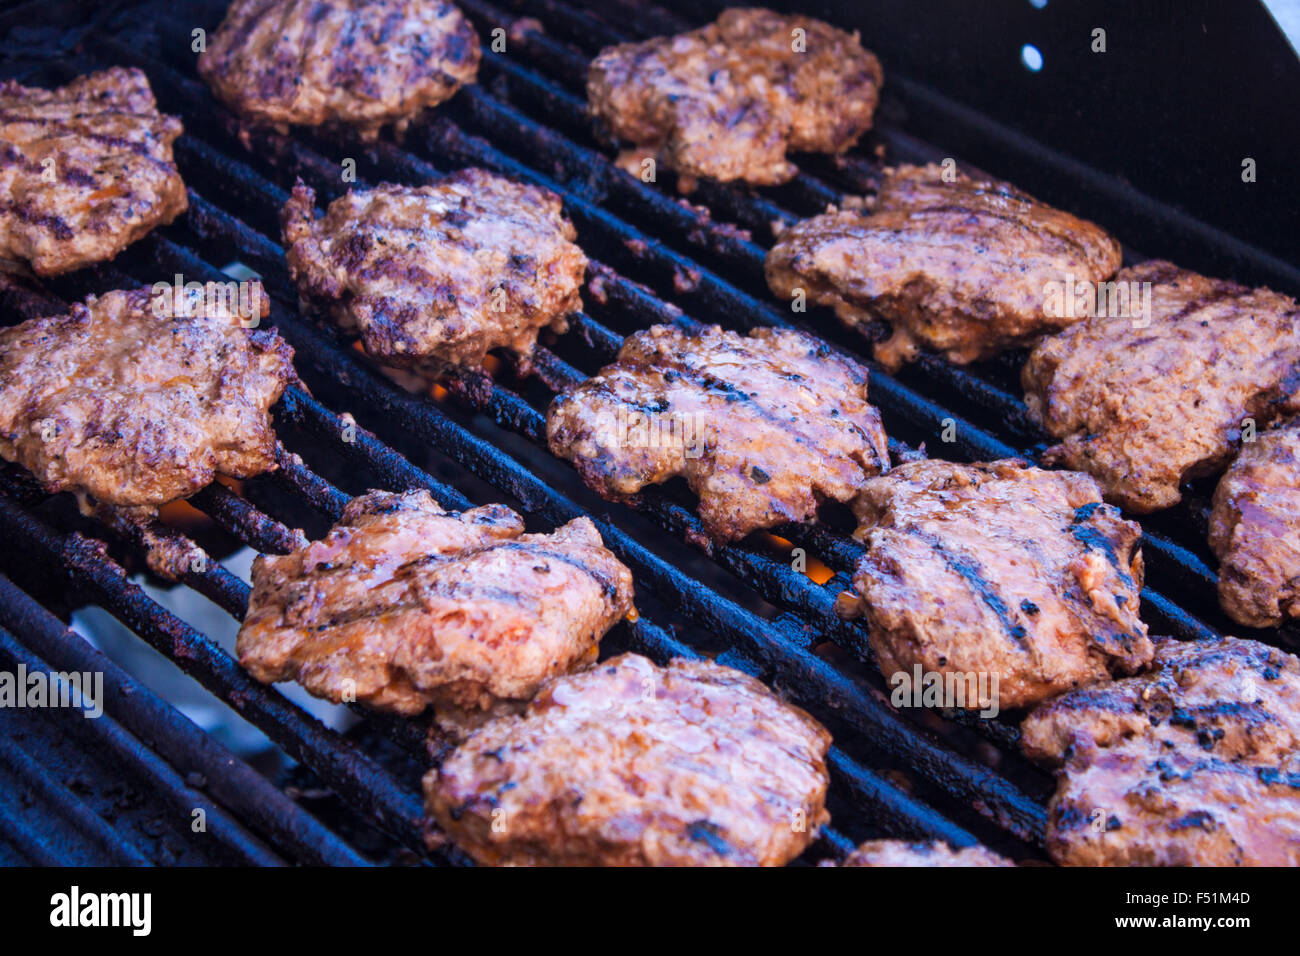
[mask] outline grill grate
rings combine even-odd
[[[600,46],[632,38],[600,17],[556,0],[528,0],[518,6],[542,31],[482,0],[461,0],[483,38],[499,25],[510,31],[511,54],[486,53],[479,81],[409,131],[402,145],[255,132],[240,146],[236,126],[195,77],[189,43],[193,26],[215,27],[225,3],[145,4],[110,22],[91,47],[26,81],[55,83],[117,62],[146,71],[163,110],[181,115],[187,128],[175,151],[191,195],[188,216],[136,244],[114,262],[35,289],[0,289],[5,310],[16,321],[91,291],[145,284],[182,272],[187,280],[224,280],[218,264],[234,257],[258,271],[274,303],[271,320],[297,349],[297,366],[315,396],[291,387],[277,408],[280,471],[249,486],[271,486],[322,521],[334,520],[349,496],[370,486],[427,488],[449,508],[509,496],[530,519],[552,526],[588,513],[613,551],[635,572],[642,615],[607,639],[659,659],[704,651],[767,680],[827,723],[837,738],[831,756],[835,829],[827,831],[811,855],[840,855],[854,840],[876,833],[944,838],[959,846],[981,839],[1024,857],[1042,851],[1048,778],[1016,756],[1014,722],[897,713],[888,705],[860,623],[840,621],[832,607],[860,552],[841,522],[776,531],[830,566],[824,584],[791,570],[787,546],[732,545],[683,556],[680,541],[702,542],[701,523],[671,488],[647,493],[637,512],[597,501],[546,451],[542,413],[552,390],[584,377],[610,359],[626,333],[653,323],[699,324],[694,316],[742,329],[759,325],[803,327],[861,358],[866,344],[825,314],[787,315],[762,284],[762,260],[776,221],[793,221],[870,184],[877,168],[865,149],[844,163],[816,160],[794,183],[762,193],[704,183],[687,203],[621,173],[591,136],[582,98],[586,64]],[[411,395],[368,365],[335,332],[299,315],[278,239],[277,213],[299,175],[327,202],[342,191],[339,160],[355,158],[361,180],[419,183],[464,165],[477,165],[557,191],[593,264],[590,311],[537,359],[538,380],[452,380],[446,402]],[[316,773],[358,816],[432,863],[464,863],[456,850],[425,851],[416,781],[388,768],[251,678],[219,647],[146,596],[100,542],[59,524],[26,477],[11,467],[0,470],[0,526],[22,556],[99,603]],[[163,805],[198,806],[193,788],[166,776],[164,760],[203,777],[223,828],[223,860],[356,863],[357,851],[93,652],[11,580],[0,578],[0,657],[43,659],[55,668],[92,661],[122,693],[110,696],[108,726],[138,765],[156,760],[152,789]],[[954,423],[958,441],[937,447],[943,456],[967,460],[1035,453],[1043,436],[1028,423],[1010,360],[971,370],[928,358],[895,377],[873,368],[871,392],[900,455]],[[1148,530],[1144,617],[1154,630],[1187,638],[1215,633],[1214,576],[1203,556],[1203,496]],[[296,541],[288,523],[222,484],[189,499],[231,537],[264,552],[284,552]],[[0,772],[22,780],[69,820],[88,808],[12,744],[0,752]],[[238,618],[243,616],[249,587],[215,560],[181,580]],[[34,861],[59,852],[0,803],[0,839]],[[886,122],[874,137],[893,161],[928,161],[946,155]],[[365,721],[421,761],[426,750],[421,723],[364,715]],[[618,22],[655,34],[689,25],[666,6],[638,6]],[[102,860],[133,862],[155,858],[112,828],[103,828]],[[97,528],[93,534],[138,556],[141,542],[120,529]],[[330,460],[354,469],[345,492],[321,475]],[[345,420],[332,407],[356,415],[355,441],[344,440]],[[414,462],[427,459],[455,477],[444,481]],[[197,546],[176,529],[158,528],[185,547]],[[617,0],[611,18],[632,9]]]

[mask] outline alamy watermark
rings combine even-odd
[[[235,317],[246,328],[256,328],[259,324],[266,304],[265,293],[260,282],[255,280],[220,282],[185,282],[182,274],[177,273],[172,282],[156,282],[152,287],[152,309],[156,317],[163,318]]]
[[[127,928],[137,937],[148,936],[151,932],[152,895],[148,892],[83,892],[78,885],[72,885],[67,892],[53,894],[50,899],[50,926],[57,928]]]
[[[899,671],[888,677],[891,688],[891,702],[896,708],[977,709],[981,717],[990,718],[996,717],[1000,711],[999,700],[999,674],[986,672],[955,672],[923,671],[921,664],[915,664],[911,673]]]
[[[707,446],[708,427],[703,412],[677,412],[630,409],[621,405],[613,422],[605,422],[601,436],[602,444],[627,448],[661,448],[681,450],[686,458],[699,458],[704,454]]]
[[[103,672],[58,672],[28,671],[24,663],[19,663],[16,672],[0,671],[0,708],[30,709],[45,708],[80,709],[86,718],[97,718],[103,715]]]
[[[1135,329],[1147,328],[1151,322],[1152,296],[1152,282],[1116,281],[1095,282],[1088,280],[1076,280],[1073,274],[1067,274],[1064,279],[1047,281],[1043,287],[1044,302],[1043,309],[1045,315],[1055,318],[1067,318],[1110,317],[1131,319]]]

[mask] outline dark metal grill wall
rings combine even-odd
[[[866,45],[889,51],[898,93],[908,111],[908,130],[976,160],[990,144],[984,125],[990,119],[1024,136],[1028,143],[1047,144],[1098,175],[1097,185],[1081,188],[1073,174],[1063,181],[1047,173],[1035,155],[1011,156],[997,171],[1048,201],[1067,201],[1095,187],[1087,208],[1135,245],[1148,231],[1129,231],[1129,222],[1141,229],[1140,212],[1130,220],[1127,204],[1144,193],[1295,265],[1300,259],[1300,180],[1291,172],[1300,147],[1300,128],[1285,118],[1300,114],[1300,57],[1259,0],[1047,0],[1036,5],[1026,0],[874,0],[870,2],[785,2],[775,6],[802,9],[861,32]],[[1164,253],[1190,268],[1221,273],[1232,266],[1211,247],[1168,233],[1158,238],[1178,245]],[[935,90],[982,114],[970,129],[928,109],[927,93]],[[1042,51],[1043,68],[1035,73],[1023,68],[1020,49],[1027,43]],[[1257,182],[1243,183],[1241,162],[1246,156],[1257,160]],[[1093,52],[1093,30],[1105,29],[1106,52]],[[1242,275],[1241,280],[1269,282],[1267,275]]]
[[[839,621],[832,609],[859,553],[843,514],[815,527],[779,529],[836,573],[823,585],[791,570],[788,552],[762,540],[697,552],[701,525],[678,488],[651,491],[637,512],[598,501],[546,450],[542,413],[554,389],[587,376],[611,358],[625,334],[653,323],[800,326],[861,357],[867,345],[824,312],[793,316],[763,286],[762,263],[774,220],[793,221],[872,184],[874,147],[883,146],[890,161],[922,161],[951,155],[897,120],[924,113],[926,124],[975,133],[983,148],[958,157],[1018,179],[1056,183],[1052,200],[1100,222],[1131,187],[1025,138],[917,83],[890,80],[891,48],[878,46],[888,77],[881,126],[847,162],[810,157],[796,182],[760,192],[706,183],[683,204],[667,182],[647,186],[620,173],[593,137],[582,107],[586,63],[602,45],[697,25],[700,11],[617,0],[586,11],[557,0],[527,0],[510,9],[463,0],[482,38],[526,15],[543,25],[512,30],[508,54],[486,53],[479,81],[410,129],[404,143],[359,144],[343,136],[252,134],[248,149],[194,72],[190,30],[216,27],[224,3],[32,4],[0,20],[0,72],[32,84],[55,84],[109,64],[137,65],[148,74],[161,106],[186,122],[175,152],[190,193],[190,213],[132,247],[115,261],[33,289],[0,289],[4,322],[13,322],[93,292],[171,279],[223,279],[220,268],[237,259],[259,272],[273,300],[271,320],[297,349],[297,366],[311,392],[291,388],[276,410],[281,469],[236,491],[216,484],[190,501],[220,527],[208,549],[218,556],[242,541],[263,552],[284,552],[298,524],[319,533],[350,496],[371,487],[426,487],[448,507],[505,500],[541,529],[590,513],[609,546],[635,571],[641,618],[610,633],[606,653],[631,648],[657,658],[706,652],[761,677],[825,721],[834,733],[832,805],[835,822],[808,857],[836,856],[867,835],[938,836],[962,846],[978,839],[1023,857],[1041,854],[1049,777],[1017,756],[1015,715],[994,721],[893,710],[872,664],[862,624]],[[371,857],[463,864],[457,851],[425,852],[417,781],[426,757],[422,723],[366,715],[361,733],[339,736],[249,677],[214,643],[150,599],[124,572],[139,565],[140,542],[77,517],[64,496],[49,501],[20,469],[0,469],[0,667],[106,670],[108,714],[98,723],[56,712],[0,712],[0,861],[356,863],[361,832]],[[299,315],[279,244],[277,214],[296,176],[314,186],[323,205],[341,192],[340,160],[356,158],[360,182],[426,182],[449,170],[475,164],[560,193],[598,280],[571,332],[538,354],[539,377],[518,382],[507,370],[486,390],[471,380],[451,381],[445,402],[404,392],[351,351],[335,332]],[[967,371],[928,357],[895,377],[873,370],[871,392],[899,453],[925,442],[931,454],[965,461],[1037,452],[1044,438],[1028,423],[1017,382],[1018,359],[1013,356]],[[67,631],[58,616],[79,601],[99,603],[270,737],[338,798],[320,821]],[[1144,616],[1154,631],[1191,639],[1223,628],[1204,542],[1205,486],[1181,508],[1147,522]],[[1148,197],[1136,198],[1121,236],[1149,255],[1173,256],[1186,246],[1291,293],[1300,291],[1295,267]],[[215,560],[182,581],[238,618],[246,607],[248,587]],[[209,833],[197,839],[188,828],[193,807],[208,808]],[[355,441],[345,440],[344,412],[360,422]],[[956,423],[956,443],[939,440],[947,419]],[[1263,639],[1290,645],[1289,633],[1266,632]]]

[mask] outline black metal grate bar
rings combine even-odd
[[[201,775],[204,790],[295,860],[320,865],[364,865],[367,861],[239,759],[69,629],[4,576],[0,574],[0,623],[12,632],[22,634],[26,645],[56,670],[68,672],[96,672],[104,674],[105,711],[180,771]]]
[[[311,766],[339,795],[361,809],[366,817],[413,849],[423,852],[424,846],[420,828],[421,802],[350,742],[326,730],[319,722],[290,704],[282,696],[252,680],[227,654],[184,622],[151,600],[106,553],[103,545],[76,535],[60,535],[21,509],[8,497],[0,494],[0,524],[23,553],[50,566],[63,568],[64,573],[149,643],[269,735],[287,754]]]
[[[233,535],[264,553],[286,554],[305,543],[301,534],[260,512],[250,503],[219,482],[214,482],[188,500]]]
[[[5,793],[25,792],[40,802],[43,811],[50,811],[66,826],[99,851],[100,856],[90,858],[106,861],[118,866],[142,866],[148,863],[147,859],[41,766],[5,735],[0,735],[0,780],[6,780]],[[14,844],[25,856],[44,865],[66,865],[69,838],[59,839],[57,829],[47,817],[28,824],[15,819],[12,814],[0,813],[0,818],[7,821]],[[80,853],[91,852],[88,847]]]
[[[110,717],[86,718],[77,710],[53,707],[41,713],[59,731],[77,739],[96,753],[111,758],[115,770],[121,778],[139,781],[156,803],[163,818],[188,826],[196,809],[204,812],[205,839],[215,845],[206,848],[211,857],[225,856],[245,865],[272,866],[282,865],[283,861],[254,838],[221,807],[187,784],[175,770]],[[67,808],[82,803],[72,787],[58,781],[47,771],[35,776],[30,768],[39,765],[17,747],[12,736],[6,743],[13,749],[3,758],[10,768],[38,781],[43,797],[48,797],[52,787],[62,786],[65,794],[58,799],[61,806]],[[56,672],[45,661],[22,646],[8,633],[0,628],[0,657],[11,668],[25,667],[27,674]],[[101,828],[113,833],[123,843],[121,836],[98,817],[93,817]],[[79,827],[82,820],[93,815],[87,807],[76,822]]]

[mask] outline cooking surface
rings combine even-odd
[[[30,85],[54,85],[108,64],[138,66],[148,74],[161,108],[184,119],[175,157],[189,190],[189,214],[135,244],[115,260],[25,291],[0,286],[6,324],[93,292],[173,280],[222,280],[232,260],[258,272],[272,299],[270,320],[293,345],[308,392],[290,388],[275,410],[282,470],[235,488],[215,484],[191,501],[220,527],[195,532],[214,557],[244,542],[264,552],[286,552],[298,526],[319,537],[347,499],[372,487],[426,487],[447,508],[502,502],[518,509],[537,532],[589,513],[609,547],[635,571],[639,618],[610,632],[602,657],[630,649],[656,659],[704,653],[757,676],[826,723],[836,738],[830,754],[832,824],[803,859],[837,856],[863,838],[888,835],[985,843],[1018,859],[1041,857],[1049,776],[1017,755],[1015,714],[991,720],[893,708],[869,655],[865,626],[833,613],[861,549],[850,540],[851,518],[828,508],[825,522],[701,551],[706,535],[682,486],[647,492],[637,511],[600,501],[546,447],[543,412],[553,393],[609,363],[626,334],[655,324],[802,327],[868,363],[871,344],[822,309],[793,314],[767,291],[762,268],[774,221],[793,222],[877,181],[881,151],[889,163],[939,161],[949,154],[910,135],[905,120],[918,103],[942,110],[951,101],[905,85],[891,92],[889,49],[878,49],[886,75],[877,129],[843,160],[795,155],[802,173],[787,185],[758,191],[705,183],[683,201],[669,172],[650,185],[625,175],[593,137],[583,102],[586,64],[604,45],[699,25],[705,14],[622,2],[601,4],[601,15],[554,0],[528,0],[512,13],[472,0],[460,4],[485,42],[502,26],[508,53],[485,51],[479,80],[395,140],[367,144],[341,135],[250,133],[247,143],[195,74],[190,31],[217,25],[224,3],[144,4],[103,11],[85,44],[52,60],[0,59],[0,73]],[[419,822],[424,723],[367,716],[360,732],[337,735],[247,676],[232,659],[122,576],[120,564],[139,568],[139,545],[74,516],[63,499],[46,502],[20,468],[0,469],[0,531],[11,544],[0,557],[0,651],[5,663],[79,653],[58,640],[63,625],[16,584],[58,612],[80,599],[102,604],[311,769],[289,799],[226,763],[214,744],[146,694],[110,696],[109,714],[86,732],[112,739],[68,744],[47,755],[48,717],[6,711],[16,727],[0,748],[0,775],[46,795],[39,804],[68,828],[86,812],[115,822],[84,855],[94,860],[208,856],[208,862],[349,862],[360,845],[375,858],[464,862],[454,850],[426,856]],[[471,164],[558,192],[590,261],[584,311],[536,356],[537,377],[518,381],[503,363],[492,385],[464,376],[429,394],[411,394],[372,368],[333,331],[299,315],[276,220],[297,176],[326,204],[347,190],[387,182],[416,185]],[[879,408],[896,457],[918,447],[955,462],[1038,454],[1047,440],[1026,418],[1016,354],[960,370],[930,355],[892,377],[871,364],[870,401]],[[1154,634],[1194,637],[1225,630],[1204,535],[1212,481],[1189,488],[1183,505],[1143,520],[1147,574],[1142,616]],[[12,803],[0,802],[0,835],[30,858],[60,851],[60,832]],[[1196,241],[1252,263],[1243,281],[1269,280],[1282,292],[1300,293],[1292,267],[1243,251],[1241,241],[1193,223]],[[202,850],[150,816],[178,801],[211,807],[222,839]],[[1120,234],[1128,262],[1168,253],[1162,238],[1187,225],[1186,216],[1148,199],[1149,232]],[[213,560],[192,566],[182,581],[242,617],[248,586]],[[1004,151],[959,158],[1016,183],[1025,145],[1013,136]],[[1083,191],[1040,198],[1108,227]],[[52,766],[78,767],[85,786],[68,791]],[[131,788],[135,806],[113,815],[113,786]],[[1291,631],[1265,630],[1251,636],[1294,649]],[[94,755],[106,746],[119,755],[130,781]],[[335,791],[338,802],[300,797],[312,783]],[[337,836],[297,809],[318,808]],[[355,160],[356,183],[341,181],[345,159]],[[67,33],[36,31],[52,43],[67,42]],[[110,541],[109,553],[73,531]],[[364,835],[370,821],[387,836]]]

